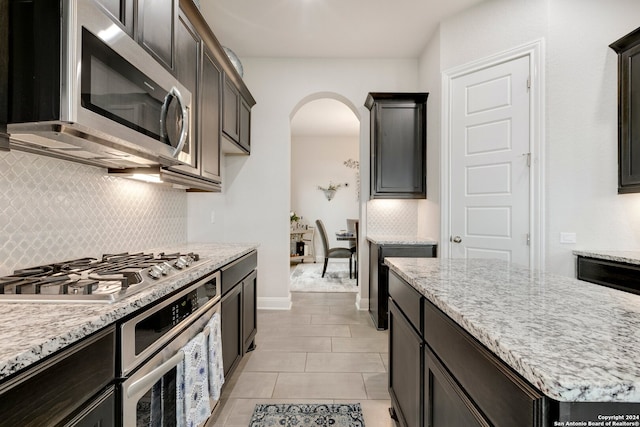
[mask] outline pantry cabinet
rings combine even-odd
[[[371,188],[370,198],[388,198],[413,199],[426,198],[426,109],[427,93],[369,93],[365,105],[370,111]]]

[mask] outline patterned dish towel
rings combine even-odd
[[[207,347],[207,340],[205,334],[201,332],[182,348],[184,355],[183,361],[177,365],[176,405],[177,419],[177,426],[195,427],[207,420],[212,411],[210,406],[209,397]]]
[[[209,391],[210,397],[214,400],[219,400],[222,386],[225,382],[224,373],[222,351],[221,326],[221,318],[219,313],[214,313],[207,326],[209,330],[208,352],[209,356]]]

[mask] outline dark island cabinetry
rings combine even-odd
[[[424,257],[428,258],[437,256],[437,244],[404,244],[398,243],[390,244],[369,242],[370,261],[369,266],[369,311],[375,326],[378,330],[386,330],[388,326],[388,287],[389,269],[384,263],[385,257]]]
[[[370,130],[371,152],[371,198],[426,198],[426,109],[427,93],[369,93],[365,105],[371,112]]]
[[[389,278],[389,390],[392,402],[391,412],[401,426],[410,427],[431,426],[435,427],[484,426],[509,427],[541,427],[549,425],[544,419],[552,413],[549,399],[513,371],[395,273],[391,272]]]

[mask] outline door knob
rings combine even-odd
[[[460,243],[462,242],[462,238],[460,236],[456,236],[449,239],[454,243]]]

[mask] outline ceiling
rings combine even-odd
[[[202,12],[221,44],[231,49],[240,59],[247,57],[303,58],[417,58],[442,20],[484,0],[200,0]],[[352,111],[338,101],[328,100],[316,100],[302,107],[292,121],[292,135],[357,135],[360,126]]]
[[[478,0],[200,0],[202,13],[221,43],[231,49],[240,57],[377,58],[418,58],[429,38],[442,20],[482,1]]]

